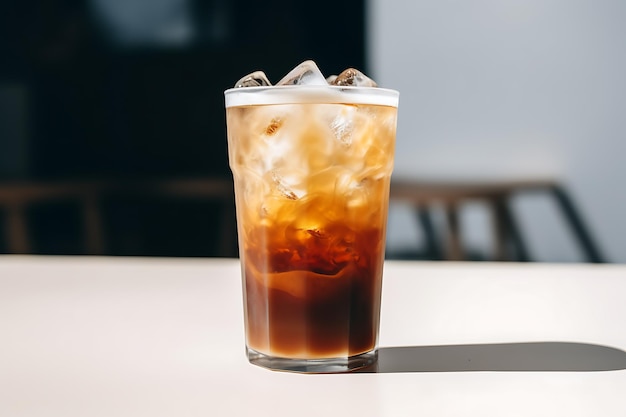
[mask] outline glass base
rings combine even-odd
[[[365,353],[349,357],[314,359],[299,359],[276,357],[269,356],[246,347],[248,359],[250,363],[272,370],[305,373],[338,373],[349,372],[373,365],[377,361],[378,355],[377,349]]]

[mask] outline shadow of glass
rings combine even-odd
[[[363,373],[449,372],[501,371],[506,372],[522,371],[527,372],[591,372],[621,370],[626,369],[626,352],[615,348],[591,344],[563,342],[531,342],[527,343],[456,345],[428,346],[385,347],[379,349],[377,364],[357,371]]]

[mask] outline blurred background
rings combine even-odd
[[[368,8],[368,59],[370,70],[383,85],[401,90],[395,176],[446,182],[509,183],[515,185],[508,201],[510,212],[515,218],[529,258],[540,261],[572,262],[593,259],[593,250],[603,260],[626,263],[626,166],[623,162],[626,146],[626,2],[612,0],[477,0],[467,1],[441,0],[372,0]],[[487,209],[477,201],[468,201],[461,210],[459,223],[464,246],[480,254],[487,253],[493,239],[486,231],[490,223]],[[417,238],[414,228],[402,227],[411,217],[404,206],[391,212],[390,233],[390,250],[410,246]],[[535,187],[523,187],[523,182],[534,183]]]
[[[626,224],[622,217],[626,205],[624,152],[626,75],[626,4],[618,1],[549,0],[474,1],[430,0],[363,0],[342,4],[323,0],[306,9],[284,0],[262,2],[217,0],[28,0],[0,5],[0,253],[144,255],[149,256],[237,256],[231,177],[227,162],[223,91],[246,73],[262,68],[274,83],[301,61],[313,58],[326,75],[352,66],[361,69],[384,86],[401,90],[396,159],[388,233],[388,257],[404,259],[437,259],[626,262]]]

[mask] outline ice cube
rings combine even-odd
[[[341,227],[337,227],[334,231],[330,248],[329,254],[331,257],[333,264],[342,268],[350,262],[358,261],[359,255],[355,251],[355,245],[356,237],[354,232],[348,227],[345,226]]]
[[[279,173],[275,171],[271,171],[271,177],[273,182],[274,188],[279,194],[286,198],[290,200],[296,200],[300,197],[286,184],[286,180]]]
[[[343,194],[346,199],[348,208],[352,209],[359,208],[365,208],[370,200],[369,195],[369,188],[367,183],[370,181],[368,178],[364,178],[358,182],[354,181],[349,185],[348,190]]]
[[[235,88],[248,87],[271,86],[270,82],[263,71],[256,71],[243,77],[235,84]]]
[[[353,68],[349,68],[340,73],[335,80],[331,83],[332,85],[343,86],[372,87],[377,87],[376,83],[361,72]]]
[[[306,232],[311,236],[317,239],[328,239],[328,235],[325,231],[318,228],[314,228],[312,229],[307,229]]]
[[[302,63],[289,72],[284,78],[279,81],[276,85],[329,85],[314,61],[309,60]]]
[[[348,147],[352,144],[355,130],[355,124],[358,110],[356,106],[339,105],[331,108],[333,110],[329,112],[329,126],[336,139],[344,145]]]
[[[283,125],[284,121],[282,118],[278,117],[274,117],[270,122],[265,129],[265,132],[264,132],[266,136],[271,136],[276,134],[282,125]]]
[[[333,119],[330,125],[332,131],[337,139],[346,146],[350,146],[352,144],[352,140],[354,129],[354,125],[353,121],[349,118],[343,115],[339,115]]]

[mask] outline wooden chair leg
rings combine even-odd
[[[86,249],[87,254],[92,255],[104,255],[104,236],[102,224],[102,219],[100,207],[96,195],[88,195],[83,200],[83,221],[85,237]]]
[[[494,228],[494,247],[495,259],[498,261],[514,260],[524,262],[530,262],[530,257],[519,228],[505,196],[500,196],[493,199],[491,203],[493,208]],[[512,249],[514,254],[510,253]]]
[[[494,199],[490,201],[490,205],[492,218],[493,242],[493,252],[495,261],[504,261],[508,260],[508,255],[506,245],[506,228],[501,199]]]
[[[578,240],[580,246],[588,262],[597,263],[602,263],[606,261],[600,252],[591,235],[584,223],[573,202],[566,191],[562,187],[554,186],[551,191],[565,218],[569,224],[574,234]]]
[[[428,208],[424,207],[416,207],[416,213],[417,219],[421,226],[425,237],[425,250],[427,259],[432,260],[442,260],[443,257],[431,217]]]
[[[446,255],[448,260],[460,261],[464,259],[464,255],[461,242],[460,230],[459,223],[458,204],[454,203],[448,203],[445,207],[446,216],[448,224],[448,230],[446,242]]]
[[[31,253],[31,247],[29,239],[27,222],[24,205],[18,203],[14,203],[7,206],[7,211],[5,219],[6,224],[5,227],[9,253],[16,254],[27,254]]]

